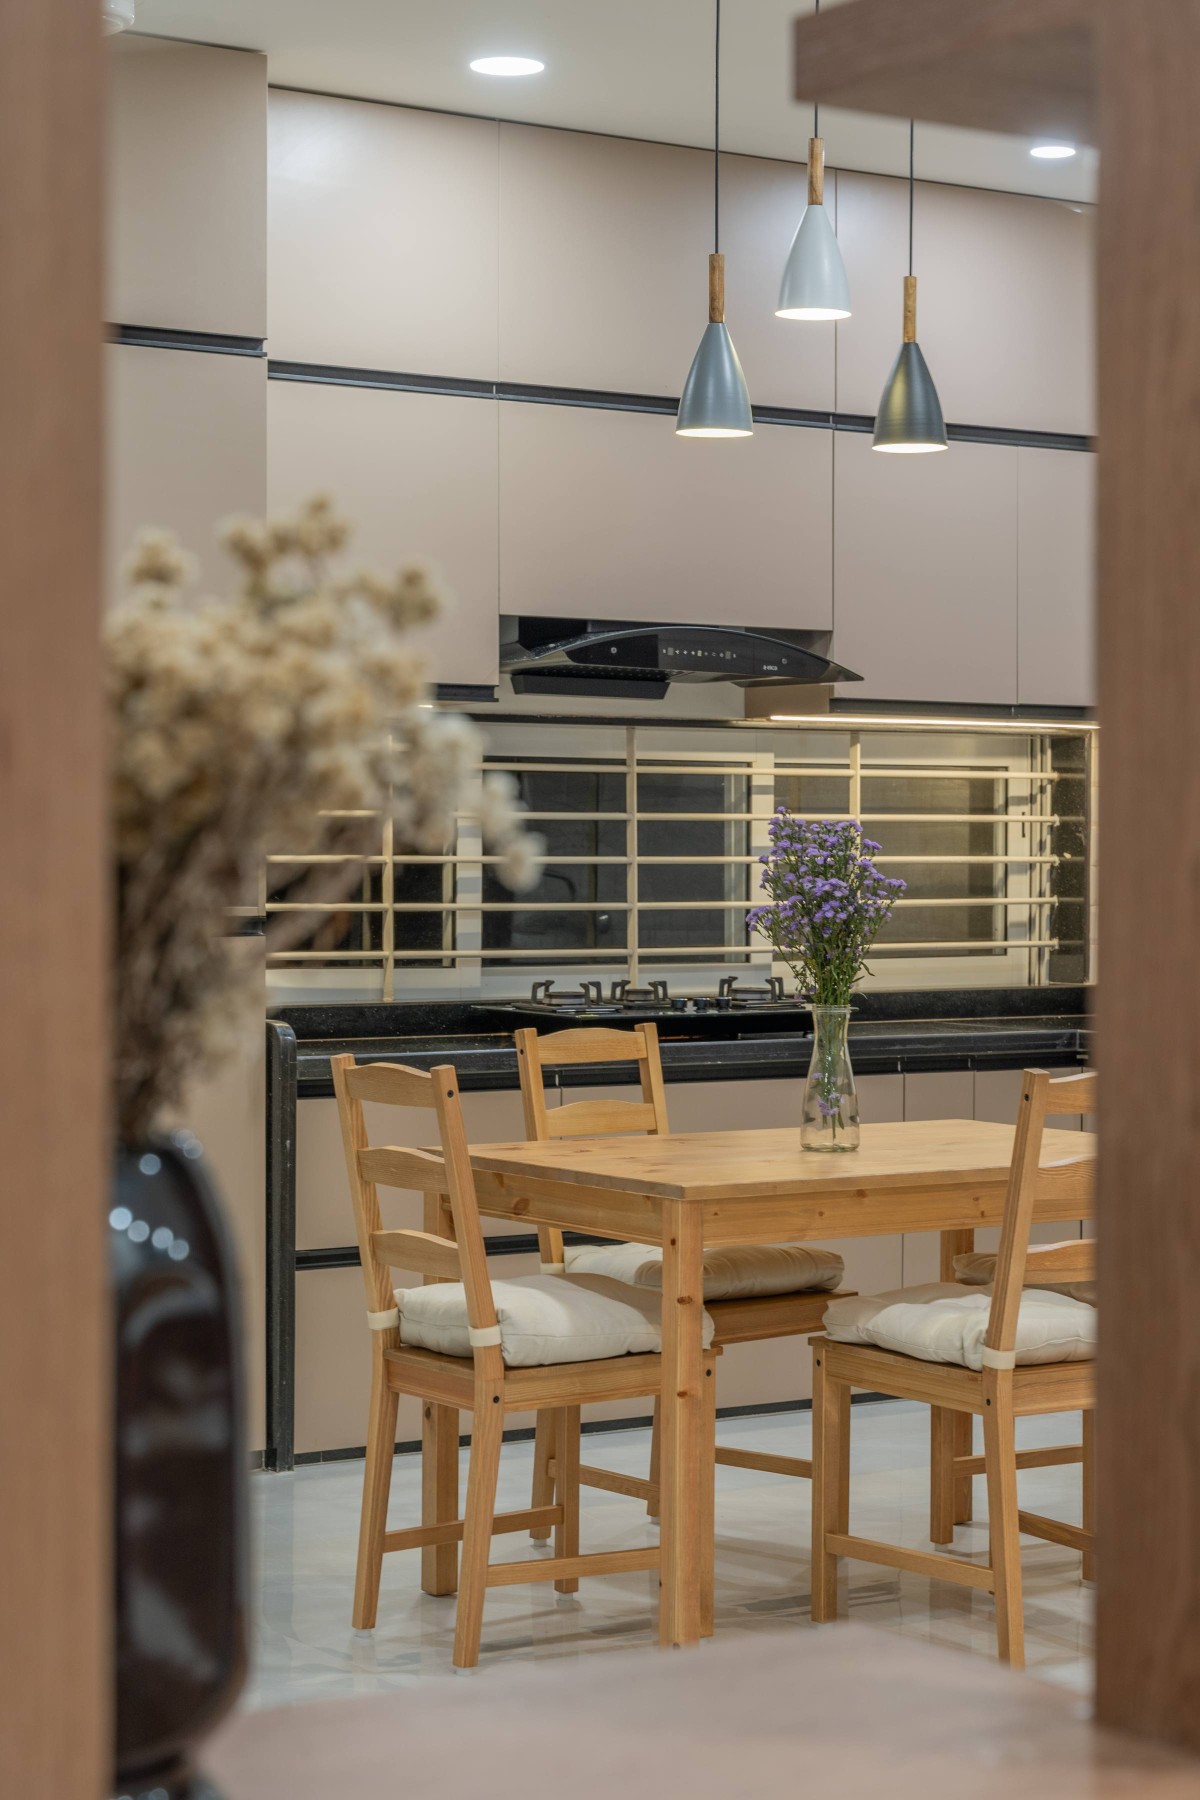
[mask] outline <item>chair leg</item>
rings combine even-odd
[[[826,1375],[823,1351],[815,1349],[813,1362],[811,1615],[814,1623],[831,1621],[837,1618],[838,1557],[826,1551],[827,1534],[845,1529],[847,1521],[842,1518],[842,1472],[844,1464],[843,1440],[848,1411],[843,1396],[848,1394],[847,1384],[830,1381]]]
[[[486,1393],[478,1396],[473,1416],[453,1657],[454,1667],[469,1668],[477,1666],[493,1526],[503,1427],[503,1405],[498,1391],[494,1396]]]
[[[1023,1611],[1020,1559],[1015,1431],[1011,1373],[985,1371],[983,1421],[989,1520],[990,1556],[994,1580],[999,1659],[1017,1668],[1024,1668]]]
[[[955,1483],[953,1469],[956,1435],[954,1425],[956,1415],[949,1409],[933,1406],[930,1410],[930,1538],[933,1543],[943,1545],[953,1543],[955,1517]]]
[[[1094,1537],[1096,1526],[1095,1470],[1095,1431],[1096,1415],[1094,1409],[1087,1409],[1082,1416],[1082,1522],[1084,1529],[1093,1535],[1092,1546],[1083,1552],[1081,1574],[1084,1581],[1095,1581],[1096,1554]]]
[[[381,1355],[373,1356],[372,1385],[367,1429],[366,1454],[352,1623],[356,1630],[371,1630],[375,1627],[395,1440],[398,1393],[389,1387]]]
[[[547,1408],[537,1413],[535,1424],[534,1462],[531,1505],[535,1509],[553,1505],[554,1479],[551,1468],[554,1452],[554,1411]],[[535,1543],[549,1541],[552,1528],[547,1525],[531,1529],[530,1536]]]
[[[851,1427],[851,1389],[849,1383],[838,1383],[835,1389],[839,1411],[838,1505],[835,1529],[841,1533],[847,1533],[849,1528]]]
[[[457,1409],[426,1403],[423,1408],[422,1443],[422,1524],[427,1525],[456,1520],[459,1515],[459,1413]],[[422,1589],[430,1595],[443,1596],[455,1593],[458,1577],[458,1544],[427,1546],[422,1550]]]
[[[715,1627],[715,1576],[714,1553],[715,1515],[716,1387],[715,1360],[710,1356],[705,1359],[704,1394],[705,1398],[703,1451],[698,1526],[700,1601],[700,1630],[703,1637],[712,1637]]]
[[[661,1400],[656,1396],[653,1403],[653,1412],[649,1475],[649,1479],[657,1489],[661,1478]],[[659,1500],[657,1495],[647,1501],[647,1514],[652,1519],[658,1519]]]
[[[555,1526],[555,1557],[573,1557],[579,1555],[579,1524],[580,1408],[556,1409],[554,1419],[555,1463],[555,1503],[562,1506],[562,1521]],[[569,1578],[554,1582],[555,1592],[565,1595],[578,1592],[579,1578]]]

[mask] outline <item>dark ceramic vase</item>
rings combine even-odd
[[[115,1298],[115,1793],[120,1796],[199,1800],[214,1793],[192,1765],[196,1745],[235,1701],[243,1682],[247,1657],[247,1543],[243,1387],[236,1277],[231,1241],[196,1138],[182,1133],[118,1154],[109,1222],[110,1266]]]

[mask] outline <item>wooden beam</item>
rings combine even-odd
[[[30,1800],[90,1800],[110,1790],[110,1532],[107,1497],[111,1437],[105,1224],[111,1160],[108,1138],[106,802],[99,651],[101,428],[102,41],[98,9],[86,0],[0,0],[0,338],[6,349],[0,424],[0,1018],[0,1157],[4,1192],[0,1246],[0,1439],[4,1447],[5,1600],[0,1613],[0,1791]]]
[[[1104,733],[1103,854],[1100,867],[1100,1049],[1099,1278],[1104,1322],[1099,1348],[1098,1475],[1099,1513],[1097,1711],[1103,1722],[1200,1749],[1200,1435],[1195,1426],[1200,1380],[1200,1220],[1195,1176],[1200,1164],[1200,1014],[1200,938],[1196,931],[1200,835],[1200,328],[1197,194],[1200,190],[1200,128],[1195,73],[1200,64],[1200,6],[1193,0],[1103,0],[1100,109],[1103,167],[1099,238],[1098,692]]]
[[[1093,22],[1096,0],[890,0],[857,0],[796,21],[794,28],[794,93],[799,100],[993,131],[1087,143],[1095,143]]]

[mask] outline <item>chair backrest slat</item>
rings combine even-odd
[[[1014,1349],[1021,1297],[1030,1257],[1029,1238],[1035,1207],[1041,1199],[1087,1199],[1094,1190],[1094,1158],[1087,1154],[1041,1165],[1041,1152],[1047,1118],[1085,1116],[1096,1110],[1096,1076],[1090,1072],[1055,1078],[1046,1071],[1033,1069],[1024,1071],[986,1341],[988,1348],[1006,1352]],[[1059,1281],[1091,1278],[1056,1272],[1050,1278]],[[1081,1251],[1079,1262],[1084,1264],[1084,1244],[1082,1240],[1061,1248]],[[1048,1279],[1042,1271],[1054,1261],[1047,1257],[1038,1270],[1042,1280]]]
[[[652,1135],[668,1135],[669,1125],[656,1026],[650,1021],[626,1029],[599,1028],[573,1028],[541,1035],[531,1027],[515,1032],[526,1132],[532,1140],[642,1132]],[[561,1107],[546,1106],[543,1070],[559,1067],[636,1062],[641,1090],[641,1101],[599,1100],[571,1102]],[[556,1267],[563,1262],[563,1234],[556,1228],[539,1227],[538,1235],[542,1262]]]
[[[372,1247],[375,1257],[390,1267],[413,1271],[438,1280],[462,1281],[462,1265],[458,1241],[424,1231],[391,1228],[372,1233]]]
[[[1051,1245],[1030,1245],[1027,1254],[1024,1281],[1025,1287],[1072,1282],[1085,1282],[1094,1280],[1096,1270],[1095,1241],[1086,1239],[1074,1239]]]
[[[380,1185],[424,1192],[447,1192],[447,1175],[444,1157],[432,1153],[393,1146],[377,1146],[360,1150],[358,1157],[359,1168],[364,1178]]]
[[[553,1139],[569,1137],[632,1133],[654,1134],[657,1129],[657,1112],[653,1105],[646,1103],[600,1100],[574,1102],[548,1111],[548,1137]]]
[[[455,1070],[449,1064],[426,1072],[391,1064],[357,1065],[352,1055],[330,1058],[369,1312],[383,1313],[395,1306],[391,1269],[408,1268],[432,1280],[462,1279],[469,1325],[475,1330],[495,1328],[496,1316]],[[368,1143],[363,1101],[422,1110],[435,1115],[442,1153]],[[384,1230],[376,1187],[379,1183],[426,1192],[425,1222],[451,1226],[453,1238],[432,1231]],[[500,1347],[491,1345],[474,1350],[476,1374],[484,1380],[500,1379],[504,1371]],[[373,1333],[379,1350],[395,1347],[400,1335],[394,1330]]]

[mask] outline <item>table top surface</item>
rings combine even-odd
[[[738,1130],[656,1136],[619,1136],[471,1145],[471,1161],[477,1172],[702,1203],[743,1197],[833,1193],[1003,1182],[1007,1180],[1015,1127],[973,1119],[869,1123],[862,1127],[860,1148],[850,1153],[804,1152],[798,1128]],[[1041,1166],[1063,1167],[1095,1160],[1095,1137],[1089,1133],[1057,1129],[1044,1133]]]

